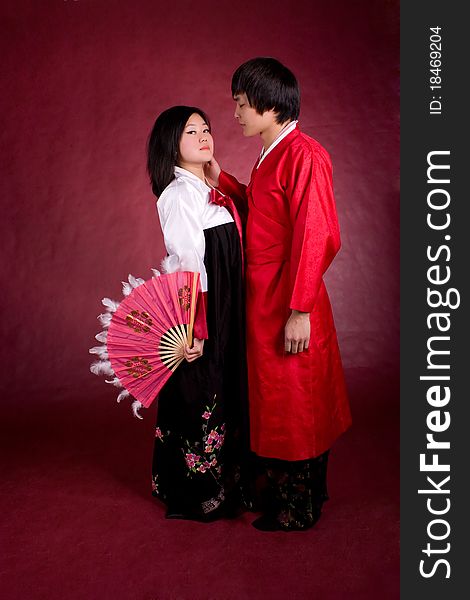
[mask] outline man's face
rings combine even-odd
[[[261,115],[250,105],[245,93],[241,93],[233,97],[236,104],[234,116],[242,128],[244,136],[249,137],[263,133],[267,129],[275,124],[275,113],[271,110],[265,112]]]

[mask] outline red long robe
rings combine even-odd
[[[241,184],[233,177],[222,171],[218,187],[234,200],[240,213],[247,217],[246,227],[247,340],[251,441],[252,450],[259,456],[289,460],[299,460],[316,457],[329,449],[336,438],[350,426],[351,418],[342,365],[330,303],[322,277],[340,247],[339,230],[333,193],[331,164],[328,154],[320,144],[304,134],[296,127],[264,159],[258,169],[254,168],[248,188]],[[311,333],[309,349],[296,355],[284,351],[284,329],[292,309],[310,313]]]

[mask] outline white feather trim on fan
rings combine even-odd
[[[181,264],[178,256],[173,254],[166,257],[162,259],[161,264],[161,268],[162,272],[167,274],[179,271],[181,271]]]
[[[119,403],[125,398],[130,396],[130,393],[125,389],[123,389],[119,394],[117,397],[117,402]]]
[[[136,288],[145,283],[144,279],[140,278],[136,278],[132,275],[130,273],[128,276],[128,280],[132,287],[135,288]]]
[[[95,335],[95,339],[100,342],[104,344],[106,343],[107,339],[107,331],[103,331]]]
[[[96,375],[107,375],[112,377],[116,375],[115,374],[111,366],[110,361],[105,361],[99,360],[92,363],[90,367],[90,371]]]
[[[132,291],[135,288],[144,283],[144,280],[140,278],[136,278],[129,274],[128,277],[128,282],[122,281],[122,292],[124,296],[129,296]]]
[[[89,349],[89,353],[98,355],[99,359],[102,360],[107,360],[109,357],[107,350],[107,345],[102,345],[104,346],[96,346],[92,348]]]
[[[156,278],[160,276],[161,274],[159,270],[152,268],[151,267],[152,274],[153,272],[153,277]]]
[[[133,288],[132,287],[128,282],[124,282],[123,280],[122,285],[122,293],[124,297],[129,296]]]
[[[102,299],[102,303],[106,308],[109,312],[114,313],[118,308],[120,303],[109,298],[106,297]]]
[[[141,420],[144,418],[140,415],[139,411],[142,407],[143,405],[138,400],[134,400],[131,406],[134,416],[139,419]]]
[[[119,388],[123,388],[123,386],[121,383],[121,382],[118,377],[115,377],[111,380],[105,380],[105,383],[110,384],[114,386]]]
[[[108,312],[107,313],[103,313],[101,314],[97,317],[101,324],[104,329],[108,328],[111,322],[112,318],[112,314]]]

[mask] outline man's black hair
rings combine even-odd
[[[238,67],[232,78],[232,97],[245,93],[251,106],[260,114],[272,109],[276,114],[276,122],[280,124],[290,120],[298,120],[300,109],[300,92],[297,80],[293,73],[276,59],[267,57],[260,57],[249,60]]]

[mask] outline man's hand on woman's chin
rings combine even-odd
[[[204,170],[205,176],[209,183],[214,187],[218,187],[219,183],[219,178],[221,169],[218,163],[214,157],[204,165]]]

